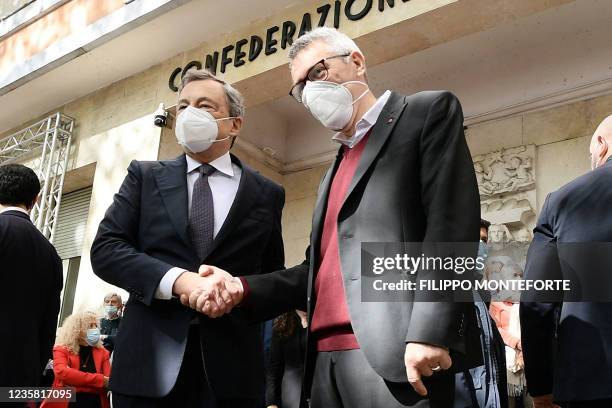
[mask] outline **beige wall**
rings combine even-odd
[[[305,251],[309,243],[311,227],[312,215],[314,208],[318,186],[321,179],[328,166],[324,165],[315,168],[285,175],[283,181],[286,193],[286,200],[283,215],[283,234],[286,258],[286,266],[290,267],[302,262],[304,259]]]
[[[90,262],[90,249],[99,224],[112,201],[114,193],[117,192],[126,174],[126,170],[131,160],[155,160],[158,154],[161,130],[152,125],[153,115],[147,115],[86,138],[77,138],[76,148],[77,150],[75,167],[86,166],[96,162],[96,168],[93,182],[92,195],[84,241],[74,304],[76,310],[80,308],[97,308],[102,301],[104,294],[113,288],[93,274]]]

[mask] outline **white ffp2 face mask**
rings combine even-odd
[[[225,141],[233,136],[217,140],[218,132],[218,128],[217,121],[231,119],[236,117],[231,117],[216,119],[207,111],[195,108],[191,106],[187,106],[178,116],[175,127],[175,132],[178,143],[184,148],[193,153],[199,153],[205,151],[210,148],[213,143]]]
[[[353,114],[353,105],[361,99],[369,90],[368,84],[358,81],[350,81],[340,84],[327,81],[313,81],[306,83],[302,95],[302,102],[315,118],[327,128],[336,131],[344,129],[349,122]],[[350,91],[344,85],[350,83],[357,83],[365,85],[366,89],[359,97],[354,100]]]

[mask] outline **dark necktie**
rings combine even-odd
[[[214,172],[216,169],[208,164],[202,164],[198,169],[200,175],[196,181],[193,189],[191,209],[189,220],[190,234],[192,242],[201,261],[203,261],[208,254],[213,241],[214,227],[214,214],[213,197],[208,180],[208,176]]]

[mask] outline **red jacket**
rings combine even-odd
[[[490,314],[497,326],[506,346],[516,349],[521,338],[512,335],[509,330],[510,319],[513,303],[504,301],[505,302],[491,302],[490,307]]]
[[[110,353],[103,347],[99,348],[93,347],[92,353],[96,369],[96,373],[87,373],[79,370],[80,364],[80,359],[79,354],[75,354],[63,346],[56,346],[53,348],[54,370],[55,379],[52,388],[68,386],[76,387],[76,393],[81,392],[96,393],[100,395],[101,403],[102,408],[110,408],[107,392],[104,387],[104,376],[110,376],[111,367],[110,364]],[[69,402],[56,402],[44,401],[40,408],[68,408]]]

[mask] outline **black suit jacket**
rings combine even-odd
[[[42,372],[52,355],[52,348],[54,343],[63,281],[62,263],[55,249],[45,237],[34,226],[27,215],[18,211],[6,211],[0,215],[0,286],[2,290],[3,320],[0,326],[0,386],[37,386],[42,376]]]
[[[103,279],[130,292],[130,298],[116,339],[110,386],[111,390],[124,394],[149,397],[160,397],[168,394],[175,383],[184,353],[190,322],[193,316],[192,310],[183,306],[176,300],[158,300],[153,297],[163,275],[173,266],[196,272],[203,263],[220,267],[235,275],[249,275],[283,269],[284,253],[281,232],[281,215],[284,202],[284,189],[260,175],[232,156],[232,161],[242,167],[242,175],[236,197],[225,222],[215,238],[212,249],[206,259],[199,259],[188,235],[188,212],[185,155],[172,161],[131,162],[126,178],[101,224],[91,252],[93,271]],[[211,320],[200,314],[200,325],[205,369],[214,392],[218,398],[259,398],[263,389],[263,363],[261,329],[259,324],[251,323],[238,307],[229,315]]]
[[[340,212],[338,224],[339,249],[345,290],[354,333],[372,368],[385,379],[394,382],[407,382],[403,356],[406,342],[421,342],[448,347],[456,369],[475,366],[482,361],[479,337],[473,303],[432,302],[413,302],[407,298],[405,302],[361,302],[361,277],[360,268],[361,242],[478,242],[480,221],[479,195],[472,161],[463,132],[463,117],[459,100],[449,92],[423,92],[407,97],[392,93],[372,130]],[[280,273],[245,278],[251,290],[245,305],[269,316],[277,314],[287,307],[308,310],[309,319],[312,319],[315,303],[314,281],[319,260],[320,242],[330,185],[341,159],[336,159],[321,182],[314,212],[310,244],[304,263]],[[309,394],[316,352],[314,341],[309,341],[306,363],[305,394]]]
[[[612,398],[612,303],[564,302],[522,302],[520,311],[522,341],[528,389],[532,395],[538,396],[552,393],[557,401],[568,401]],[[525,271],[525,279],[567,279],[573,276],[583,277],[583,284],[607,285],[604,280],[592,275],[593,269],[608,268],[604,273],[609,273],[610,247],[612,240],[612,159],[609,159],[603,166],[578,178],[547,196],[540,215],[528,253]],[[607,253],[595,253],[604,249],[601,243],[607,243]],[[605,289],[609,294],[611,289],[608,285]],[[524,292],[522,300],[528,300]],[[576,259],[583,254],[585,259]]]

